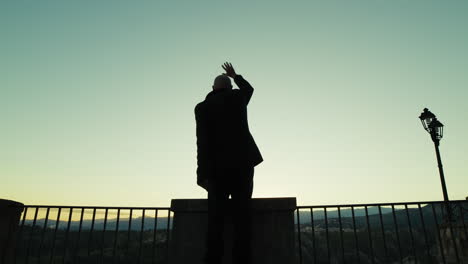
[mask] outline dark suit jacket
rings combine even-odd
[[[241,89],[234,89],[214,90],[207,95],[205,100],[195,106],[197,145],[197,184],[206,189],[207,180],[221,180],[214,177],[220,177],[213,172],[217,169],[225,169],[243,167],[254,167],[263,161],[262,156],[249,130],[247,116],[247,106],[253,93],[253,88],[241,75],[237,75],[234,79],[235,83]]]

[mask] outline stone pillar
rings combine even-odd
[[[261,198],[252,200],[252,206],[253,210],[252,215],[252,263],[259,264],[284,264],[295,263],[295,254],[294,213],[296,206],[296,198]],[[173,199],[171,202],[171,210],[174,214],[173,221],[173,226],[170,238],[170,248],[169,263],[174,264],[202,264],[205,251],[205,245],[207,222],[207,199]],[[232,264],[232,245],[233,231],[232,218],[228,216],[225,220],[224,238],[225,239],[223,264]],[[232,212],[229,207],[227,211]],[[228,207],[232,206],[228,203]]]
[[[19,222],[24,206],[22,203],[17,202],[9,200],[0,199],[0,263],[4,264],[13,263],[14,257],[14,251],[16,243],[16,232],[18,228]]]

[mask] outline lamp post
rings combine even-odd
[[[445,180],[442,163],[439,148],[440,141],[443,136],[443,124],[437,120],[436,116],[425,107],[419,118],[424,128],[430,135],[433,142],[434,142],[437,159],[439,170],[440,177],[444,199],[446,203],[446,208],[448,216],[449,221],[451,221],[451,212],[449,204],[449,199],[447,190]]]

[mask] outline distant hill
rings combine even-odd
[[[155,218],[153,217],[146,216],[144,220],[144,230],[154,230]],[[137,218],[132,218],[130,230],[135,231],[141,230],[142,216]],[[168,221],[168,217],[157,217],[157,230],[162,230],[167,229]],[[128,230],[129,226],[129,218],[120,218],[119,223],[119,231]],[[117,218],[107,219],[106,226],[106,230],[115,230],[117,226]],[[104,226],[104,219],[95,219],[94,224],[93,230],[103,230]],[[82,225],[82,230],[90,230],[92,225],[92,220],[83,220]],[[78,221],[70,221],[70,230],[75,231],[79,230],[80,222]],[[52,229],[56,227],[57,220],[48,219],[47,223],[47,227]],[[60,221],[59,225],[59,229],[66,229],[69,221]],[[35,222],[37,227],[43,227],[44,225],[45,219],[39,219]],[[33,220],[26,220],[24,225],[32,225]]]
[[[416,208],[408,208],[408,210],[395,208],[395,217],[397,225],[402,228],[406,228],[411,224],[413,227],[422,226],[423,220],[427,227],[436,225],[436,220],[440,225],[444,214],[441,212],[445,211],[443,204],[434,204],[435,216],[433,210],[432,205],[426,205],[421,207],[421,212]],[[385,229],[391,229],[395,228],[395,224],[392,209],[388,208],[382,207],[382,215],[383,225]],[[371,227],[380,227],[381,223],[379,214],[378,207],[368,207],[369,223]],[[365,209],[355,209],[355,220],[357,228],[364,228],[367,224],[367,220],[365,214]],[[345,228],[353,228],[351,209],[342,209],[341,211],[342,227]],[[328,226],[330,228],[334,228],[339,227],[338,214],[338,210],[327,210]],[[464,222],[468,221],[468,213],[466,213],[468,207],[468,203],[464,203],[452,208],[454,219],[460,220],[460,205],[462,205],[462,211],[465,211],[464,215]],[[305,209],[301,209],[299,216],[301,225],[311,225],[311,217],[310,210]],[[314,226],[319,227],[325,227],[324,214],[323,210],[319,211],[314,211]],[[297,219],[295,219],[295,223],[297,224]],[[421,214],[423,218],[422,222],[421,218]]]
[[[306,209],[301,209],[299,214],[300,216],[300,223],[303,224],[309,223],[310,225],[311,219],[311,215],[310,210]],[[314,210],[313,214],[314,220],[320,220],[325,218],[325,214],[323,209],[321,210]],[[341,217],[344,218],[348,217],[352,217],[352,211],[349,207],[349,209],[340,209]],[[338,210],[331,210],[327,209],[327,218],[329,219],[338,218]],[[365,208],[355,208],[354,213],[355,217],[366,216]],[[368,215],[372,215],[379,214],[378,207],[368,207]],[[393,209],[385,207],[381,207],[382,214],[391,213]],[[399,209],[395,209],[396,212]]]
[[[416,208],[409,208],[408,211],[395,208],[395,217],[399,226],[404,227],[408,227],[408,216],[412,225],[417,226],[422,226],[420,211]],[[381,207],[383,223],[385,228],[394,228],[392,209],[387,207]],[[426,225],[435,225],[435,218],[430,204],[422,207],[421,211]],[[354,211],[356,225],[358,228],[367,226],[365,208],[356,208]],[[380,219],[378,207],[368,207],[369,222],[371,226],[380,226]],[[350,208],[343,208],[341,212],[342,226],[352,228],[352,212]],[[338,217],[338,210],[327,210],[328,225],[330,228],[339,226]],[[325,215],[323,210],[314,210],[314,225],[318,227],[325,226]],[[309,209],[301,209],[299,213],[300,221],[300,225],[311,225],[311,215]],[[154,230],[155,217],[146,216],[144,220],[144,230]],[[130,230],[135,231],[141,230],[142,217],[132,218]],[[168,221],[168,217],[157,217],[157,230],[162,230],[167,229]],[[129,226],[129,218],[120,218],[119,223],[119,231],[128,230]],[[117,226],[117,222],[116,218],[107,219],[106,230],[115,230]],[[103,230],[104,226],[104,219],[95,219],[93,230]],[[440,223],[442,219],[442,204],[435,205],[437,221]],[[82,225],[82,230],[90,230],[92,225],[92,220],[83,220]],[[80,221],[71,221],[70,226],[70,230],[77,231],[80,225]],[[56,220],[49,219],[47,223],[47,228],[56,228]],[[464,203],[463,206],[465,222],[468,218],[468,213],[466,213],[468,207],[468,203]],[[66,229],[68,221],[60,221],[58,229]],[[44,226],[45,219],[38,219],[35,226],[40,227]],[[454,210],[454,217],[459,217],[458,213],[460,208]],[[33,220],[26,220],[25,225],[32,225]],[[297,225],[296,213],[294,213],[295,221]]]

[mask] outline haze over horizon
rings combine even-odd
[[[228,60],[256,89],[248,108],[250,128],[265,161],[255,168],[254,197],[297,197],[299,205],[443,200],[433,143],[417,117],[427,106],[445,126],[440,148],[450,199],[466,199],[468,183],[468,129],[466,104],[468,97],[468,1],[405,0],[315,1],[149,1],[90,1],[68,2],[46,0],[42,1],[1,1],[0,6],[0,73],[0,178],[0,198],[16,200],[26,204],[133,206],[168,206],[173,198],[206,198],[206,192],[196,185],[196,145],[194,107],[209,93],[214,78],[223,72],[220,65]]]

